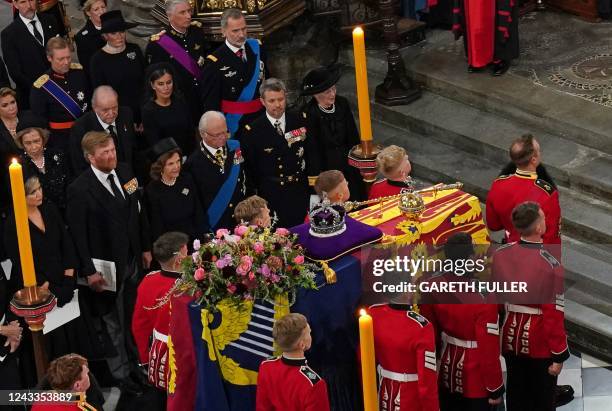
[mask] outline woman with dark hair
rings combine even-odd
[[[175,86],[175,75],[170,63],[158,63],[148,67],[146,79],[146,88],[148,97],[142,109],[142,116],[144,132],[150,147],[165,138],[173,137],[185,155],[189,155],[195,149],[196,135],[196,128],[191,117],[191,112],[185,101],[179,93]]]
[[[187,234],[191,239],[202,238],[205,228],[204,210],[201,205],[196,187],[188,173],[181,173],[182,158],[180,149],[173,138],[167,138],[160,141],[151,148],[150,157],[153,162],[150,173],[152,180],[145,189],[145,194],[153,242],[161,235],[170,231],[178,231]]]
[[[38,127],[29,127],[18,132],[15,141],[16,145],[24,151],[21,157],[25,175],[33,175],[38,177],[48,199],[58,207],[63,215],[66,205],[66,191],[69,181],[69,167],[66,161],[63,151],[45,147],[49,137],[49,131]]]
[[[363,200],[367,197],[364,183],[357,169],[348,163],[348,154],[352,147],[360,143],[360,139],[352,112],[347,99],[337,94],[336,85],[341,75],[340,67],[337,65],[329,67],[322,67],[309,71],[301,84],[301,96],[313,96],[304,109],[304,114],[307,120],[308,137],[306,141],[309,165],[312,175],[318,175],[320,172],[333,169],[342,171],[351,188],[351,200]]]
[[[143,90],[142,83],[146,65],[140,47],[135,44],[126,42],[126,30],[135,27],[137,23],[129,23],[124,20],[120,10],[114,10],[104,13],[101,17],[101,33],[106,42],[105,46],[93,55],[90,62],[90,74],[93,89],[101,85],[109,85],[116,91],[119,97],[119,104],[130,107],[133,112],[137,131],[141,131],[141,117],[140,112]]]
[[[52,203],[43,201],[43,189],[37,176],[30,176],[25,183],[26,201],[31,243],[37,282],[39,286],[47,282],[50,291],[56,296],[58,306],[63,306],[73,298],[73,292],[76,286],[75,271],[77,267],[77,259],[73,241],[57,208]],[[14,213],[7,220],[4,235],[4,241],[12,264],[11,281],[12,291],[23,288],[23,284]],[[50,359],[76,350],[76,339],[70,322],[46,334],[46,343]]]
[[[89,75],[90,60],[94,53],[103,47],[106,43],[102,36],[101,29],[101,15],[107,12],[106,0],[87,0],[83,6],[82,10],[86,18],[86,22],[84,26],[74,37],[76,43],[78,59],[87,74]]]

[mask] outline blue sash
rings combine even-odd
[[[208,208],[207,213],[210,229],[214,230],[225,211],[232,197],[237,184],[240,171],[240,164],[235,162],[234,162],[227,179],[226,179]],[[236,152],[236,150],[240,148],[240,143],[236,140],[227,140],[228,152]]]
[[[246,41],[251,48],[255,55],[255,64],[252,76],[248,84],[243,89],[237,100],[243,102],[252,100],[256,90],[256,86],[258,82],[260,71],[260,50],[258,40],[248,38]],[[239,124],[242,114],[236,114],[226,113],[226,122],[232,138],[234,137],[235,133],[238,129]]]
[[[72,117],[76,120],[83,114],[81,107],[75,102],[73,98],[47,75],[45,74],[34,82],[34,86],[37,88],[41,88],[54,98],[57,102],[61,104]]]

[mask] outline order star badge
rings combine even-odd
[[[84,92],[82,91],[78,91],[77,94],[77,98],[79,101],[83,101],[85,97]]]

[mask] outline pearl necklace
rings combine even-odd
[[[45,166],[45,158],[43,154],[42,159],[40,162],[40,166],[39,163],[37,161],[32,158],[31,159],[32,161],[36,166],[39,170],[44,170]]]
[[[330,109],[322,107],[324,106],[318,105],[318,106],[321,111],[328,114],[332,114],[335,113],[335,104],[332,104]]]
[[[175,178],[168,182],[162,176],[161,178],[161,182],[167,186],[174,186],[176,182],[177,178]]]

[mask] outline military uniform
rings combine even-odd
[[[379,381],[379,410],[408,411],[439,411],[439,406],[436,367],[435,341],[434,328],[426,318],[416,312],[397,306],[383,304],[369,307],[369,313],[372,317],[374,330],[374,341]]]
[[[49,127],[51,134],[48,145],[62,150],[69,156],[69,138],[70,130],[76,119],[71,113],[50,94],[41,87],[47,77],[52,80],[71,97],[81,110],[81,115],[88,110],[91,99],[91,92],[88,80],[80,64],[72,63],[68,72],[64,74],[59,74],[50,69],[45,74],[35,81],[30,94],[30,98],[31,110],[48,121]]]
[[[502,351],[506,361],[508,373],[507,390],[507,411],[551,411],[555,409],[554,394],[557,378],[548,374],[548,367],[554,362],[561,363],[570,358],[564,324],[564,297],[562,291],[561,265],[541,244],[522,242],[513,243],[498,249],[493,258],[493,276],[496,281],[527,281],[530,292],[526,294],[515,295],[503,307],[506,313],[502,329]],[[532,287],[537,291],[531,294]]]
[[[207,216],[205,231],[214,230],[218,228],[233,228],[236,224],[233,214],[234,207],[248,195],[246,174],[243,165],[243,155],[240,149],[233,151],[228,150],[227,144],[223,149],[225,157],[221,165],[212,153],[200,142],[197,149],[189,156],[184,166],[186,172],[190,174],[198,190],[201,202],[204,210],[208,210],[213,202],[219,191],[229,176],[231,168],[236,164],[240,164],[240,169],[238,179],[228,204],[217,224],[213,224]]]
[[[140,362],[148,365],[148,372],[149,382],[154,386],[165,391],[167,386],[168,366],[168,353],[167,346],[170,316],[170,302],[163,304],[164,299],[182,273],[161,270],[149,273],[143,279],[138,287],[132,322],[132,332],[138,351]]]
[[[160,37],[165,34],[167,36],[184,49],[195,62],[200,69],[204,66],[206,56],[211,52],[211,45],[205,38],[201,23],[197,21],[192,21],[190,26],[185,34],[178,32],[170,26],[166,27],[165,30],[157,34],[152,35],[145,51],[145,58],[148,65],[161,62],[170,62],[175,72],[177,77],[175,81],[177,88],[181,91],[192,111],[192,117],[196,122],[202,114],[199,90],[201,83],[201,73],[196,77],[159,44]]]
[[[238,103],[237,101],[243,90],[251,79],[254,72],[256,59],[253,51],[247,41],[244,46],[246,53],[246,63],[239,57],[224,43],[211,54],[207,56],[202,75],[201,90],[201,96],[204,112],[211,110],[220,111],[225,114],[229,113],[240,112],[242,116],[238,130],[242,131],[242,126],[250,123],[264,110],[259,98],[259,88],[263,80],[268,77],[265,51],[260,46],[259,75],[252,99],[246,102]],[[232,103],[239,104],[233,108]]]
[[[560,228],[561,214],[559,202],[559,194],[554,184],[539,177],[538,173],[518,170],[513,174],[505,174],[498,177],[493,183],[487,196],[486,205],[486,220],[488,228],[494,231],[504,229],[506,233],[506,241],[513,242],[520,240],[520,235],[513,226],[511,215],[513,209],[518,205],[527,201],[532,201],[538,203],[545,215],[546,221],[546,232],[543,237],[545,244],[560,244]]]
[[[279,227],[289,227],[301,224],[308,209],[309,199],[308,177],[306,170],[306,144],[307,132],[303,116],[286,112],[285,117],[285,126],[282,137],[276,130],[265,113],[250,125],[246,125],[241,137],[248,177],[258,195],[267,200],[272,214],[276,213]]]
[[[383,197],[396,195],[413,189],[414,188],[410,183],[401,181],[394,181],[386,179],[382,179],[375,182],[371,186],[368,198],[373,199]]]
[[[264,361],[260,364],[257,385],[256,411],[325,411],[330,410],[326,383],[317,373],[308,366],[305,358],[299,359],[291,359],[283,356]]]
[[[463,409],[489,411],[488,398],[497,399],[504,393],[504,385],[500,357],[499,316],[496,304],[485,304],[484,297],[477,293],[465,293],[443,296],[436,300],[443,303],[420,305],[422,314],[431,321],[443,346],[438,382],[440,386],[442,411]],[[449,273],[434,277],[428,282],[473,281]]]

